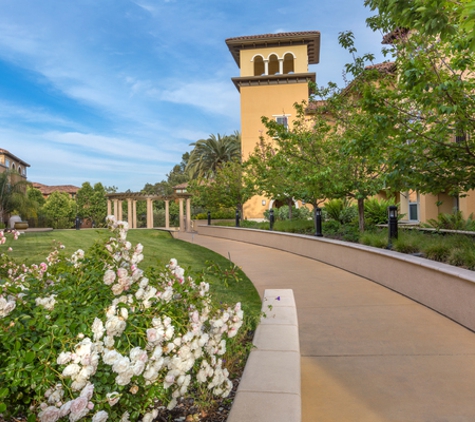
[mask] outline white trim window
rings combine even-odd
[[[285,129],[288,129],[288,117],[290,117],[290,115],[288,114],[284,114],[282,115],[273,115],[273,118],[274,116],[276,122],[281,125],[284,126]]]

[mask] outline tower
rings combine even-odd
[[[278,122],[286,126],[290,124],[295,114],[294,104],[309,99],[309,88],[308,83],[316,80],[316,74],[308,72],[308,64],[319,64],[320,46],[320,32],[316,31],[281,33],[238,37],[226,39],[226,43],[240,70],[240,76],[231,79],[240,93],[242,156],[244,160],[252,153],[261,136],[265,136],[265,128],[261,121],[262,116],[274,119]],[[244,205],[243,218],[262,218],[265,210],[269,208],[269,198],[255,196]]]

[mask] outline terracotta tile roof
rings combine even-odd
[[[33,181],[32,186],[37,189],[40,190],[43,195],[47,196],[51,194],[56,191],[61,192],[63,192],[69,194],[77,194],[77,193],[80,188],[72,185],[65,185],[49,186],[34,182]]]
[[[370,70],[374,69],[378,70],[383,73],[392,73],[396,70],[396,66],[395,62],[382,62],[384,63],[380,63],[373,65],[372,65],[365,67],[365,70]]]
[[[184,182],[184,183],[179,184],[175,186],[173,186],[173,188],[174,190],[179,189],[184,189],[188,187],[188,182]]]
[[[0,154],[3,154],[8,156],[14,160],[20,163],[24,166],[26,167],[30,167],[30,165],[24,161],[14,155],[8,151],[4,149],[0,148]]]
[[[240,66],[240,50],[245,49],[278,46],[307,44],[308,58],[310,64],[315,64],[319,63],[320,49],[320,31],[302,31],[300,32],[291,32],[256,35],[235,37],[226,39],[226,43],[238,66]]]
[[[382,44],[393,44],[398,40],[406,38],[409,32],[409,30],[404,28],[398,28],[383,36]]]

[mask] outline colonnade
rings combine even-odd
[[[112,215],[119,221],[123,221],[123,202],[127,200],[127,221],[130,229],[137,228],[137,201],[142,200],[146,201],[146,228],[154,228],[153,213],[153,201],[158,200],[165,201],[165,228],[170,228],[169,204],[171,199],[158,196],[145,195],[137,193],[114,193],[107,195],[107,211],[108,215]],[[178,200],[179,206],[179,231],[191,231],[191,199],[190,195],[182,194],[176,196],[173,200]],[[185,211],[186,204],[186,213]]]

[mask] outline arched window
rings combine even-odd
[[[284,57],[283,66],[283,73],[286,74],[293,73],[295,72],[294,65],[294,56],[290,53],[286,53]]]
[[[273,54],[269,57],[269,75],[274,75],[279,73],[280,72],[279,67],[279,61],[277,55]]]
[[[12,167],[11,167],[14,171],[15,169],[15,165],[16,164],[12,163]]]
[[[22,171],[22,169],[19,165],[18,168],[18,172],[19,174],[23,174]]]
[[[263,56],[255,56],[253,60],[254,62],[254,76],[260,76],[265,74],[265,68],[264,61],[262,57]]]

